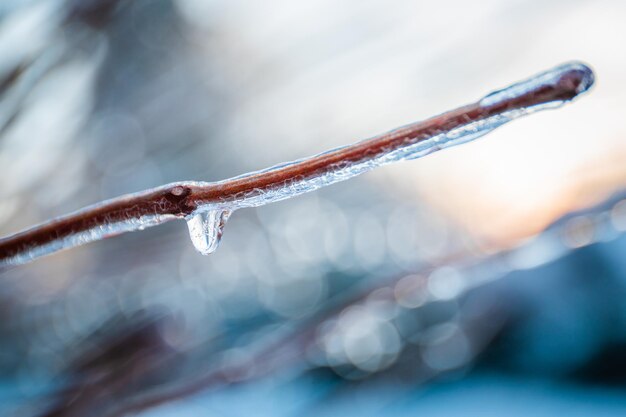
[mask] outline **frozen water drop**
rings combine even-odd
[[[212,210],[206,212],[198,213],[191,216],[187,219],[187,223],[191,240],[196,250],[203,255],[208,255],[215,251],[219,245],[223,232],[224,227],[232,212],[229,210]]]

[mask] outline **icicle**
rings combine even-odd
[[[208,255],[215,251],[219,245],[223,232],[224,227],[232,212],[229,210],[212,210],[192,215],[187,219],[187,223],[191,240],[196,250],[203,255]]]

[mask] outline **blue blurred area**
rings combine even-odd
[[[622,254],[626,248],[626,236],[578,249],[557,260],[538,267],[512,272],[495,281],[474,289],[459,299],[459,309],[467,314],[479,302],[481,309],[498,306],[493,312],[499,316],[483,315],[484,326],[489,326],[489,321],[499,323],[497,334],[471,365],[425,383],[401,377],[402,370],[396,370],[372,381],[346,382],[327,372],[311,372],[300,376],[284,375],[223,390],[199,394],[189,399],[148,412],[147,416],[194,415],[205,413],[232,416],[242,416],[251,414],[279,416],[308,415],[330,416],[350,414],[403,416],[418,414],[432,416],[503,415],[522,416],[529,415],[549,416],[564,414],[577,416],[598,415],[622,415],[626,407],[624,396],[626,368],[622,353],[626,347],[626,336],[623,331],[626,312],[621,306],[626,290],[626,281],[621,273],[626,267],[626,262]]]
[[[146,414],[151,417],[157,417],[174,415],[185,416],[209,415],[244,416],[252,414],[266,416],[284,416],[305,415],[334,416],[348,413],[366,416],[412,416],[417,414],[431,416],[499,416],[503,414],[514,416],[525,416],[529,414],[540,416],[552,416],[566,413],[573,416],[587,416],[592,415],[615,416],[622,415],[626,406],[622,391],[556,384],[552,382],[537,381],[494,374],[480,374],[458,381],[434,384],[424,388],[409,389],[405,386],[388,386],[365,389],[341,398],[329,399],[320,394],[319,384],[291,383],[271,388],[258,384],[243,389],[237,388],[227,394],[200,395],[184,402],[163,407]]]

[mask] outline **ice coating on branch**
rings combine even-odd
[[[209,210],[213,207],[232,210],[240,208],[259,206],[299,195],[337,182],[346,180],[380,166],[399,161],[416,159],[442,149],[472,141],[490,132],[501,125],[525,115],[540,110],[559,107],[588,89],[593,84],[593,74],[589,68],[578,62],[564,65],[488,95],[479,102],[480,106],[487,108],[500,104],[505,105],[516,100],[524,99],[528,106],[506,110],[490,116],[460,124],[456,127],[449,130],[441,130],[430,136],[407,142],[406,146],[395,147],[359,161],[332,165],[318,175],[310,178],[292,178],[272,188],[261,190],[252,190],[225,199],[220,203],[211,202],[203,210]],[[269,174],[345,149],[344,146],[311,157],[277,165],[263,170],[250,173],[222,181],[216,184],[226,184],[234,180],[244,179],[263,174]],[[558,91],[549,95],[545,93],[546,88]]]
[[[379,167],[398,161],[417,159],[442,149],[462,144],[478,138],[508,122],[531,111],[527,109],[517,109],[471,123],[466,124],[458,128],[435,135],[415,143],[397,149],[393,149],[376,157],[348,164],[338,164],[316,176],[309,178],[293,178],[285,181],[277,186],[262,190],[252,190],[219,203],[212,202],[203,207],[202,211],[221,210],[228,210],[233,211],[240,208],[255,207],[291,198],[339,182],[344,181]],[[304,160],[298,160],[291,163],[278,165],[262,172],[267,173],[287,167],[296,165]],[[248,175],[260,174],[259,171]]]
[[[185,216],[194,247],[202,254],[210,254],[218,247],[226,221],[235,209],[258,206],[290,198],[355,176],[392,162],[415,159],[448,147],[459,145],[476,139],[504,124],[522,116],[539,110],[558,107],[588,90],[594,82],[593,71],[582,63],[572,62],[555,68],[487,95],[479,101],[425,121],[409,125],[371,139],[338,148],[310,157],[272,167],[215,183],[193,182],[176,183],[139,193],[124,196],[86,208],[0,240],[0,267],[18,265],[47,254],[125,232],[139,230]]]
[[[520,97],[529,95],[535,99],[535,104],[529,103],[528,107],[538,105],[553,104],[549,107],[553,106],[557,107],[568,101],[589,90],[594,82],[594,75],[592,70],[584,64],[579,62],[571,62],[556,67],[536,75],[528,79],[516,83],[508,87],[491,93],[484,97],[480,102],[481,106],[488,107],[503,103],[509,103]],[[561,94],[551,95],[551,100],[541,101],[541,94],[545,94],[546,91],[553,91],[558,90]]]
[[[153,215],[151,216],[142,216],[136,219],[133,218],[123,222],[111,222],[95,226],[86,230],[70,234],[68,237],[54,240],[44,245],[34,246],[28,250],[0,260],[0,272],[3,267],[8,267],[27,263],[39,257],[65,249],[95,241],[115,236],[123,233],[140,230],[158,225],[176,218],[174,216],[162,215]]]
[[[220,239],[225,221],[220,220],[219,215],[224,211],[229,213],[240,208],[259,206],[286,199],[342,181],[346,180],[376,168],[393,162],[416,159],[442,149],[472,141],[490,132],[501,125],[525,115],[539,110],[558,107],[589,89],[593,83],[593,72],[586,65],[575,62],[560,66],[490,94],[478,102],[481,107],[486,109],[496,106],[505,106],[504,110],[490,116],[460,124],[456,127],[448,130],[442,130],[428,137],[408,140],[406,146],[393,147],[361,160],[331,165],[317,175],[310,177],[294,177],[274,186],[260,190],[254,189],[217,203],[212,202],[201,208],[204,213],[191,218],[188,222],[192,242],[200,253],[209,254],[215,250]],[[230,181],[249,178],[263,174],[267,175],[347,148],[343,146],[312,157],[281,164],[259,171],[222,181],[222,185]]]

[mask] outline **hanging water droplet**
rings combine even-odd
[[[215,251],[219,245],[223,232],[224,227],[232,212],[229,210],[214,210],[196,214],[187,219],[187,223],[191,240],[196,250],[202,254],[207,255]]]

